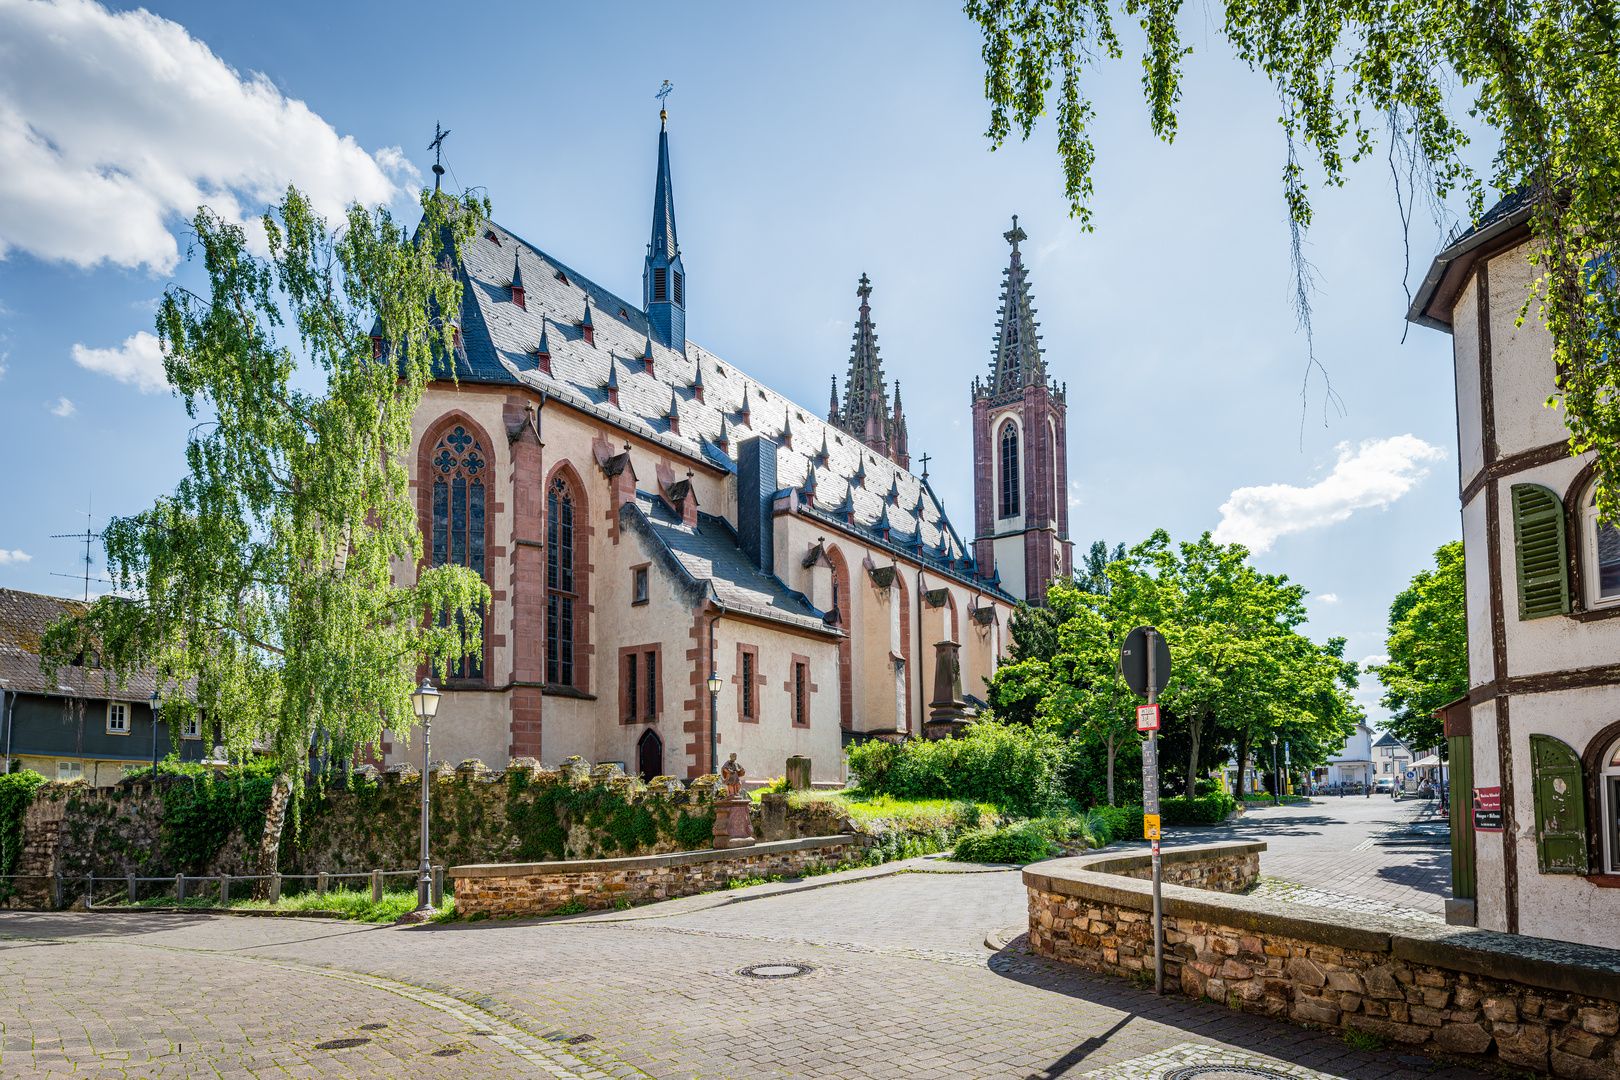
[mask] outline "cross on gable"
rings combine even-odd
[[[930,455],[926,454],[921,455],[920,459],[922,466],[922,476],[925,477],[928,475],[928,463],[930,460]]]

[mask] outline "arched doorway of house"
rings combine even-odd
[[[664,775],[663,762],[663,742],[655,731],[648,729],[638,741],[638,774],[643,782],[649,782],[657,776]]]

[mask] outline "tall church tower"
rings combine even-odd
[[[856,292],[860,302],[848,370],[843,406],[839,406],[835,377],[833,383],[828,422],[847,432],[876,452],[909,470],[908,441],[897,382],[892,412],[869,301],[872,288],[868,277],[863,273]]]
[[[653,331],[666,346],[685,354],[684,269],[677,240],[667,137],[667,111],[661,109],[658,158],[651,237],[644,268],[644,305]]]
[[[1055,578],[1072,574],[1072,543],[1069,538],[1066,468],[1066,393],[1048,379],[1019,245],[1027,236],[1013,217],[1013,228],[1003,235],[1011,245],[988,384],[975,379],[972,388],[975,501],[975,557],[981,577],[998,578],[1005,590],[1034,604],[1044,604],[1047,585]]]

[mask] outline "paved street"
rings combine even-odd
[[[1302,1077],[1473,1079],[1471,1071],[1401,1061],[1395,1051],[1355,1052],[1339,1037],[1146,990],[982,944],[987,932],[1023,922],[1026,895],[1016,870],[966,873],[906,872],[788,893],[780,886],[693,898],[631,911],[552,921],[401,928],[315,921],[156,914],[0,914],[1,1077],[417,1075],[706,1078],[845,1077],[1145,1078],[1205,1054],[1224,1061],[1265,1063]],[[1279,858],[1310,863],[1310,849],[1368,835],[1385,820],[1374,816],[1334,825],[1318,807],[1284,810]],[[808,973],[788,978],[753,979],[738,972],[762,964],[807,964]],[[371,1040],[357,1047],[327,1051],[316,1044],[351,1037]],[[1253,831],[1265,816],[1256,814],[1233,831]]]

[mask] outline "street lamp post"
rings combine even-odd
[[[715,765],[718,752],[718,737],[717,727],[718,705],[718,695],[723,685],[716,668],[711,665],[711,674],[706,683],[711,696],[710,725],[710,757],[711,771],[719,771]]]
[[[157,728],[161,715],[162,700],[160,691],[156,687],[149,700],[152,720],[152,780],[154,784],[157,776],[156,770],[157,752]]]
[[[411,696],[413,711],[423,727],[424,765],[422,776],[422,799],[420,841],[420,873],[418,883],[418,903],[415,911],[426,914],[435,912],[431,904],[432,874],[429,859],[429,818],[430,796],[429,770],[431,766],[430,745],[430,726],[439,705],[440,693],[425,677],[422,684]]]

